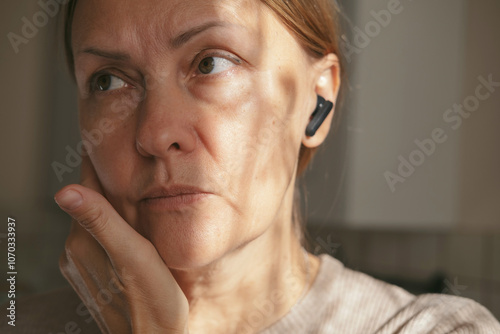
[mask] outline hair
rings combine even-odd
[[[260,0],[273,11],[282,22],[293,34],[301,45],[311,56],[319,59],[332,52],[338,56],[341,75],[345,76],[343,55],[340,51],[340,45],[339,40],[341,35],[340,14],[340,9],[335,0]],[[74,78],[74,58],[72,49],[71,32],[73,19],[77,0],[69,0],[64,11],[64,49],[67,63],[70,74]],[[292,224],[301,244],[307,248],[305,221],[302,216],[300,190],[296,185],[295,190],[292,217]],[[310,163],[319,147],[309,148],[302,144],[299,153],[296,179],[299,183],[307,167]],[[334,115],[337,122],[340,118],[340,111],[338,105]],[[339,123],[334,122],[334,126]]]
[[[335,0],[260,0],[270,8],[293,34],[301,45],[312,57],[320,58],[332,52],[338,56],[341,75],[344,76],[344,59],[341,53],[339,39],[341,35],[340,14],[340,9]],[[301,209],[301,192],[298,186],[307,167],[313,158],[319,147],[311,148],[301,145],[298,158],[297,177],[297,183],[295,190],[292,217],[292,223],[300,242],[304,247],[309,248],[306,237],[306,226]],[[334,113],[337,122],[340,117],[339,108]]]

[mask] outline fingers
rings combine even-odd
[[[95,191],[80,185],[73,184],[65,187],[58,192],[55,196],[55,200],[61,208],[66,212],[99,242],[111,259],[126,259],[128,255],[133,255],[135,249],[129,245],[142,245],[150,243],[138,233],[127,223],[123,219],[103,196]]]
[[[64,276],[68,279],[68,276],[75,276],[75,274],[86,275],[92,279],[93,277],[97,277],[103,272],[104,268],[110,268],[111,266],[107,253],[94,237],[89,233],[77,222],[74,219],[71,224],[71,231],[66,241],[64,251],[61,255],[59,265]],[[82,270],[83,267],[87,270]]]

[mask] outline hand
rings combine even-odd
[[[188,301],[152,243],[137,232],[118,214],[104,196],[94,168],[88,157],[83,157],[81,185],[72,184],[61,189],[55,196],[56,201],[62,209],[72,216],[72,227],[60,259],[60,268],[62,273],[90,311],[103,333],[187,333],[189,308]]]

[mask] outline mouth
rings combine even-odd
[[[178,210],[187,206],[191,206],[208,198],[212,193],[199,188],[183,185],[175,185],[167,188],[156,188],[146,192],[141,201],[143,205],[144,205],[150,209],[164,211],[162,210],[173,211]]]

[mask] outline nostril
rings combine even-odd
[[[171,145],[173,146],[177,149],[180,149],[180,145],[176,142]]]

